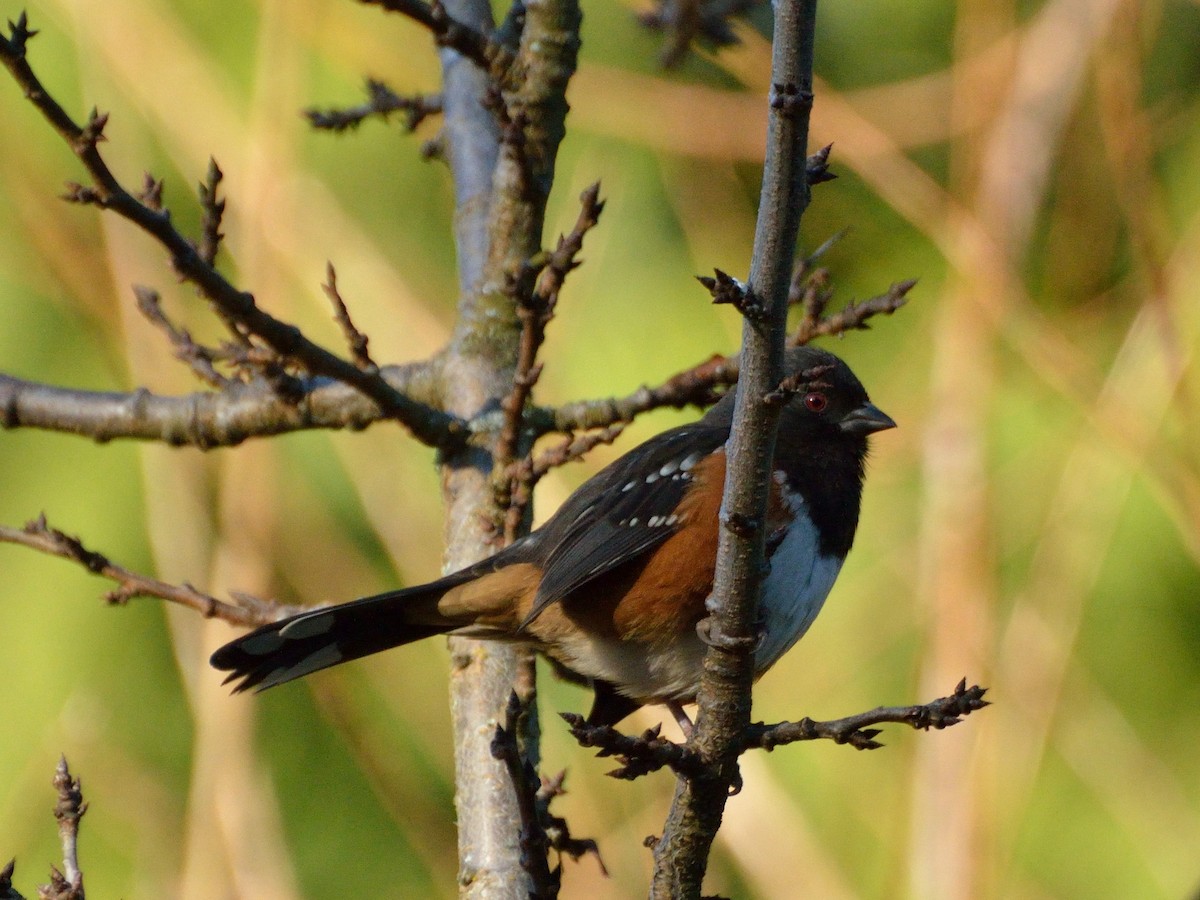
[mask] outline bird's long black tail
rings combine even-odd
[[[216,669],[230,672],[225,683],[235,682],[235,693],[251,689],[264,690],[331,666],[455,629],[461,624],[447,619],[437,613],[437,602],[445,592],[471,578],[471,572],[460,572],[427,585],[377,595],[337,606],[321,608],[266,625],[218,649],[209,660]]]

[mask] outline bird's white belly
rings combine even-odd
[[[586,676],[611,682],[625,695],[643,701],[678,699],[690,701],[698,689],[706,646],[691,629],[668,641],[651,644],[581,635],[560,644],[559,653],[569,668]]]

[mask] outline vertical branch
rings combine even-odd
[[[580,16],[577,0],[537,0],[508,24],[520,28],[513,67],[522,77],[500,91],[482,68],[443,47],[444,111],[443,150],[454,174],[461,300],[455,334],[441,360],[446,407],[468,417],[495,406],[512,390],[521,327],[513,297],[504,287],[539,252],[545,208],[566,112],[565,87],[575,67]],[[493,727],[514,687],[533,711],[533,666],[527,652],[508,645],[453,638],[451,688],[455,743],[461,896],[528,896],[532,885],[521,864],[519,811],[512,783],[490,749]],[[447,567],[460,569],[493,549],[494,495],[490,479],[496,448],[465,448],[443,458],[443,482],[447,505]],[[492,30],[491,11],[485,0],[448,0],[444,9],[455,20],[485,33]],[[524,724],[523,749],[527,759],[537,762],[537,720],[531,711]]]
[[[717,566],[707,631],[710,645],[699,695],[699,715],[692,745],[708,765],[702,777],[680,778],[661,841],[656,844],[652,898],[699,898],[707,860],[730,790],[736,782],[740,737],[749,723],[758,601],[763,573],[768,478],[775,440],[777,412],[761,399],[780,383],[791,270],[800,219],[809,197],[805,166],[808,124],[812,101],[813,48],[816,0],[778,0],[774,5],[774,37],[767,153],[744,318],[742,358],[733,430],[727,449],[728,461]]]
[[[488,722],[497,716],[517,674],[517,654],[509,647],[452,637],[451,708],[455,750],[456,807],[460,892],[462,897],[527,894],[531,886],[520,864],[518,840],[520,816],[515,792],[502,790],[507,781],[501,763],[491,756]],[[444,111],[441,148],[453,176],[455,196],[454,236],[458,257],[460,325],[479,316],[479,295],[490,245],[491,189],[500,150],[499,128],[484,103],[491,82],[488,73],[455,51],[444,47],[441,51]],[[492,547],[483,523],[492,498],[488,476],[493,461],[485,448],[471,447],[443,457],[443,492],[446,502],[446,570],[458,569],[486,555]],[[446,406],[470,415],[506,389],[512,368],[501,349],[487,357],[467,351],[464,338],[457,337],[443,358],[442,377]],[[447,0],[446,10],[454,19],[488,32],[494,24],[487,0]],[[501,317],[493,334],[503,337],[511,326]]]

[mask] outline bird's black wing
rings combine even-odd
[[[551,603],[563,600],[594,579],[638,557],[662,543],[678,529],[677,508],[693,479],[692,468],[708,455],[723,446],[729,434],[728,427],[702,421],[662,433],[610,465],[581,487],[538,532],[545,559],[543,579],[525,625]]]

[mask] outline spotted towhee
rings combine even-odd
[[[309,612],[261,627],[214,652],[211,663],[237,681],[236,690],[268,688],[340,663],[441,633],[530,643],[567,674],[594,687],[596,698],[588,721],[613,725],[643,704],[662,703],[682,718],[680,705],[696,699],[706,645],[697,630],[713,582],[723,486],[734,399],[731,391],[699,421],[666,431],[630,451],[583,484],[543,526],[488,559],[432,582]],[[782,407],[770,490],[767,550],[770,567],[760,597],[761,640],[755,653],[760,676],[805,633],[820,610],[852,545],[858,519],[868,435],[896,424],[870,401],[863,387],[843,361],[823,350],[806,347],[787,351],[787,370],[820,373]]]

